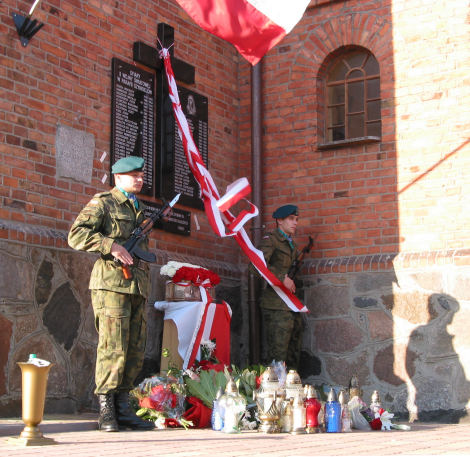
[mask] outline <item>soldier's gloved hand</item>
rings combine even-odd
[[[287,274],[286,274],[283,281],[284,286],[288,289],[293,293],[295,293],[296,289],[296,287],[294,281],[287,276]]]
[[[122,264],[127,265],[132,265],[133,263],[133,258],[125,248],[117,243],[114,242],[111,247],[111,251],[110,251],[114,258],[118,259]]]

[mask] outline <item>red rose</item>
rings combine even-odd
[[[372,430],[381,430],[382,426],[382,424],[380,418],[375,418],[377,419],[374,419],[369,423]]]
[[[187,267],[183,266],[178,269],[172,279],[173,283],[179,283],[183,281],[187,281],[191,282],[196,285],[202,285],[206,287],[213,287],[220,282],[220,277],[215,273],[211,271],[204,268],[199,268]]]
[[[151,391],[151,395],[156,396],[161,394],[164,389],[164,386],[162,385],[157,385],[153,387],[152,387]]]
[[[192,271],[191,273],[192,268],[184,267],[180,267],[176,272],[172,279],[173,283],[178,283],[182,281],[191,281],[192,279]]]
[[[165,421],[165,425],[170,428],[179,427],[180,425],[178,421],[172,418],[166,418]]]
[[[256,376],[255,381],[257,390],[260,387],[261,383],[261,376]]]
[[[148,397],[146,397],[141,399],[140,398],[139,403],[140,407],[144,408],[155,409],[156,411],[157,407],[157,403],[155,401]]]

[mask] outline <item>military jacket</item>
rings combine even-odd
[[[287,239],[277,230],[265,236],[260,242],[259,249],[263,252],[268,269],[282,282],[292,264],[298,255],[298,249],[294,242],[294,249],[291,248]],[[291,310],[277,294],[271,286],[267,285],[262,294],[260,303],[260,307],[268,309]]]
[[[147,263],[134,259],[134,265],[130,266],[133,278],[129,279],[124,278],[121,265],[117,264],[110,252],[113,242],[123,245],[130,236],[132,232],[144,219],[144,206],[139,200],[139,209],[137,210],[132,202],[116,187],[110,191],[96,194],[80,212],[70,230],[68,237],[68,243],[72,248],[83,251],[100,253],[101,257],[95,262],[90,278],[89,289],[102,289],[116,292],[148,296],[149,284],[149,267]],[[145,237],[140,243],[139,248],[148,251],[148,241]]]

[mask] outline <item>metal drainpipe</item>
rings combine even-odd
[[[262,60],[259,63],[251,67],[251,115],[252,119],[251,136],[251,143],[252,151],[251,162],[252,172],[251,176],[252,190],[252,202],[256,205],[259,210],[259,216],[252,220],[252,240],[254,245],[258,246],[262,236],[262,226],[261,222],[262,206],[262,132]],[[260,345],[261,338],[260,331],[260,314],[257,299],[259,289],[260,281],[257,276],[249,270],[248,277],[248,301],[249,311],[250,363],[255,364],[260,363],[261,350]]]

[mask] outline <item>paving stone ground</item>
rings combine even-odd
[[[459,424],[411,423],[411,431],[400,431],[396,430],[388,432],[372,431],[368,432],[356,431],[338,434],[325,433],[308,435],[266,434],[251,431],[232,435],[205,429],[171,429],[142,432],[134,431],[124,431],[116,433],[106,433],[96,430],[96,415],[88,415],[46,417],[40,425],[40,429],[44,436],[55,441],[56,445],[27,447],[8,443],[9,438],[19,436],[24,426],[20,419],[0,419],[0,457],[41,456],[53,457],[136,456],[180,457],[255,456],[277,457],[338,456],[356,455],[367,456],[416,455],[470,455],[470,423]]]

